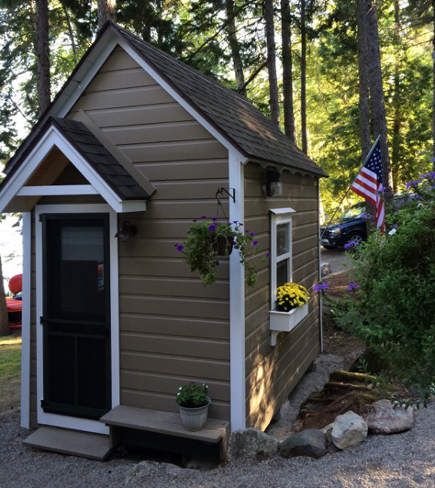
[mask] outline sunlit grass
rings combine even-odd
[[[13,336],[0,336],[0,412],[18,406],[19,400],[20,371],[21,363],[21,337]]]

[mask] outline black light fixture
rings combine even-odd
[[[274,168],[267,168],[265,174],[265,179],[262,188],[263,194],[268,197],[280,196],[282,193],[281,175],[279,171]]]
[[[127,221],[123,221],[118,231],[115,235],[115,237],[124,242],[129,240],[137,234],[137,227],[129,222]]]

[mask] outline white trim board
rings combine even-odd
[[[35,235],[36,267],[35,271],[36,277],[36,326],[37,332],[36,336],[37,354],[37,424],[47,425],[103,434],[109,434],[109,429],[103,422],[49,413],[45,413],[40,406],[43,398],[43,328],[38,319],[43,313],[43,284],[42,267],[43,263],[42,234],[42,224],[39,218],[40,214],[53,213],[73,213],[77,214],[94,213],[109,213],[110,268],[110,286],[111,308],[110,312],[111,326],[111,369],[112,409],[120,404],[120,371],[119,366],[120,362],[119,329],[119,293],[118,244],[115,236],[117,229],[117,214],[106,204],[91,204],[69,205],[40,205],[35,207]]]
[[[21,359],[21,389],[20,412],[20,424],[22,428],[30,429],[30,382],[31,370],[30,372],[31,356],[30,350],[31,344],[31,228],[32,224],[31,217],[31,212],[24,212],[22,218],[23,259],[22,298],[22,323],[21,334],[22,338]]]
[[[15,196],[19,195],[20,191],[27,192],[23,188],[30,177],[52,148],[56,146],[77,169],[92,185],[96,192],[101,195],[114,211],[120,213],[128,211],[146,211],[146,201],[123,201],[93,168],[89,165],[85,159],[69,142],[61,133],[57,128],[52,125],[46,131],[24,160],[21,165],[12,176],[0,195],[0,211],[4,210]],[[64,195],[64,190],[63,185],[59,185],[57,194]],[[52,195],[56,190],[56,185],[52,185]]]
[[[24,186],[18,191],[17,196],[50,196],[54,195],[57,196],[80,195],[97,195],[98,191],[90,185],[54,185],[48,186],[42,185],[40,186]]]
[[[240,263],[239,251],[233,251],[229,257],[230,265],[229,269],[230,275],[230,394],[231,416],[231,431],[244,430],[246,426],[246,406],[245,343],[246,339],[245,334],[245,272],[244,265]],[[243,161],[237,152],[229,151],[229,187],[235,189],[235,201],[229,198],[229,220],[243,222],[244,218],[244,170]]]

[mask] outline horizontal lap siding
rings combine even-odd
[[[282,197],[264,198],[261,189],[264,171],[259,165],[249,164],[245,169],[245,220],[246,228],[256,233],[260,251],[251,261],[258,271],[256,286],[246,288],[245,308],[246,320],[246,365],[247,425],[264,429],[300,379],[320,350],[319,333],[319,317],[317,300],[311,300],[308,317],[291,333],[281,333],[278,337],[278,344],[273,349],[270,345],[269,314],[270,306],[270,278],[269,261],[266,254],[270,246],[270,208],[290,207],[297,211],[293,216],[293,280],[301,283],[310,289],[317,280],[318,274],[318,206],[317,181],[311,177],[284,173],[282,177]]]
[[[216,284],[206,287],[200,281],[197,274],[192,274],[173,245],[184,240],[193,219],[200,215],[216,215],[215,193],[220,186],[228,186],[228,155],[226,150],[162,89],[118,47],[72,110],[71,117],[82,109],[114,144],[150,179],[157,189],[150,201],[146,212],[119,216],[138,227],[137,235],[129,241],[119,243],[120,305],[121,403],[125,405],[175,411],[175,394],[179,385],[189,381],[207,381],[213,401],[211,416],[229,419],[229,291],[228,262],[221,263]]]

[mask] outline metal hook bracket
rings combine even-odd
[[[227,188],[221,187],[216,192],[216,200],[217,198],[219,205],[220,203],[220,199],[226,196],[231,199],[232,199],[235,204],[235,189],[233,188],[225,189]]]

